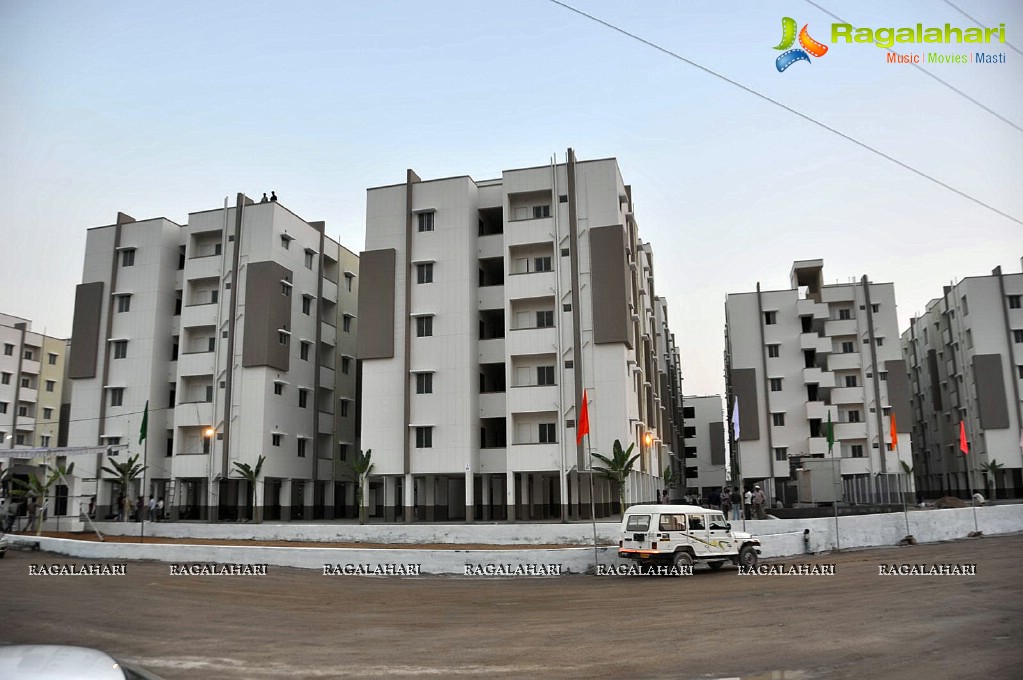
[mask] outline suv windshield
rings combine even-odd
[[[626,527],[626,531],[648,531],[650,520],[650,515],[646,514],[641,515],[633,515],[629,516]]]

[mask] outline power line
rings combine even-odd
[[[990,108],[918,64],[912,63],[908,63],[912,67],[953,91],[980,108],[1012,127],[1018,131],[1023,132],[1023,128]],[[810,5],[831,17],[843,23],[849,23],[844,19],[832,13],[812,0],[804,0]],[[885,48],[887,52],[894,54],[900,54],[891,48]]]
[[[897,159],[892,156],[772,98],[655,43],[558,0],[548,1],[624,35],[728,83],[754,96],[789,112],[852,143],[964,198],[1022,226],[1023,220],[1013,216],[940,180]]]
[[[988,27],[976,19],[948,0],[944,0],[948,5],[981,27],[987,29]],[[1023,52],[1007,41],[1004,41],[1004,44],[1023,56]]]

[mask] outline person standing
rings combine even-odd
[[[148,520],[151,522],[155,521],[156,513],[156,501],[155,497],[151,495],[148,502]]]
[[[743,498],[741,493],[737,487],[732,489],[730,495],[730,502],[732,509],[732,519],[737,520],[741,519],[741,515]]]
[[[162,521],[164,514],[164,508],[165,506],[163,497],[160,497],[156,505],[156,510],[155,521]]]
[[[721,509],[726,519],[729,518],[731,511],[731,504],[730,489],[726,485],[721,492],[720,497]]]
[[[753,493],[748,487],[744,494],[744,518],[747,520],[751,519],[751,513]]]
[[[757,519],[766,519],[765,510],[764,510],[766,499],[765,494],[759,486],[755,486],[752,500],[753,508],[755,511]]]

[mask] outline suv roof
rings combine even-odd
[[[720,513],[723,511],[717,509],[705,508],[699,506],[678,504],[641,504],[632,506],[626,509],[625,514],[654,513],[663,513],[667,512],[678,513],[702,514],[709,513]]]

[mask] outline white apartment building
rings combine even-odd
[[[1023,380],[1023,273],[1003,274],[999,266],[988,276],[969,277],[944,289],[942,296],[929,302],[924,313],[912,319],[910,327],[902,336],[902,351],[910,370],[914,416],[913,442],[914,474],[921,493],[930,498],[952,495],[967,498],[971,487],[988,496],[994,487],[999,498],[1019,498],[1023,493],[1023,463],[1021,433],[1023,414],[1020,385]],[[964,424],[970,452],[966,457],[960,451],[960,421]]]
[[[794,262],[788,290],[763,291],[729,294],[726,299],[726,373],[729,415],[737,398],[739,403],[738,469],[733,470],[733,481],[749,487],[758,482],[771,502],[795,503],[795,471],[806,458],[833,460],[840,470],[845,502],[899,502],[898,490],[909,488],[901,463],[911,464],[912,416],[908,375],[899,345],[894,285],[861,279],[825,286],[822,259]],[[826,422],[833,423],[834,443],[830,457]],[[896,420],[897,447],[891,446],[891,418]]]
[[[0,312],[0,439],[0,449],[37,448],[58,447],[61,431],[61,408],[65,385],[65,363],[68,351],[68,341],[32,331],[32,321]]]
[[[74,385],[69,442],[70,446],[111,446],[120,461],[137,452],[149,467],[130,494],[164,498],[171,519],[248,519],[252,509],[248,486],[233,463],[255,465],[262,454],[266,457],[257,494],[266,519],[310,519],[342,515],[354,505],[350,490],[337,480],[336,459],[355,445],[355,349],[358,257],[325,235],[323,222],[306,222],[275,201],[255,204],[240,193],[234,206],[192,213],[184,226],[163,218],[137,221],[120,212],[114,225],[92,228],[88,233],[82,284],[77,289],[69,375]],[[102,460],[78,462],[84,494],[97,494],[97,517],[111,516],[119,491],[100,469],[108,461]],[[147,442],[139,444],[140,426],[148,402]]]
[[[424,181],[409,169],[405,183],[368,189],[366,251],[362,253],[361,318],[358,352],[363,368],[362,443],[374,453],[371,510],[389,520],[500,520],[590,517],[591,499],[597,516],[609,516],[618,503],[605,479],[589,476],[591,449],[609,456],[615,439],[642,454],[628,483],[627,502],[652,499],[661,487],[660,476],[674,450],[670,423],[674,410],[665,383],[679,395],[677,360],[663,311],[658,324],[651,248],[639,239],[631,196],[614,159],[578,162],[570,149],[565,162],[505,171],[499,179],[476,181],[467,176]],[[589,438],[577,445],[576,428],[583,391],[588,395]]]
[[[726,432],[720,395],[708,395],[706,396],[684,396],[683,401],[684,435],[685,439],[684,458],[686,466],[685,482],[688,492],[706,499],[715,491],[721,492],[727,481]]]

